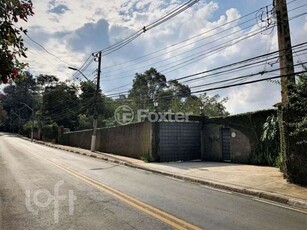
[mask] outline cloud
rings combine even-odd
[[[79,52],[83,52],[90,49],[94,51],[98,51],[101,47],[105,47],[109,46],[109,25],[107,21],[103,19],[102,19],[95,23],[85,23],[83,26],[76,30],[71,32],[63,37],[63,38],[66,42],[67,46],[70,50],[76,50]]]
[[[60,4],[50,9],[48,12],[57,14],[61,15],[65,13],[65,12],[69,10],[69,9],[66,5],[62,4]]]
[[[148,31],[126,46],[110,55],[103,57],[101,87],[104,92],[108,92],[114,88],[131,83],[136,72],[143,72],[151,67],[155,67],[169,79],[181,77],[194,73],[214,68],[272,51],[277,49],[277,43],[276,30],[271,33],[260,33],[247,39],[239,41],[242,36],[253,33],[260,29],[256,23],[255,14],[230,24],[230,22],[260,7],[264,4],[257,1],[251,2],[247,11],[245,1],[241,0],[229,2],[215,0],[213,1],[202,1],[168,21]],[[57,57],[52,56],[30,41],[26,39],[26,44],[29,48],[27,60],[30,64],[30,71],[36,74],[42,73],[58,75],[62,80],[69,78],[75,73],[68,70],[68,66],[80,67],[92,52],[100,50],[125,38],[179,6],[183,2],[178,0],[161,1],[143,0],[122,0],[104,1],[103,6],[100,1],[92,0],[83,1],[67,0],[55,0],[49,1],[33,0],[36,15],[27,22],[21,25],[29,28],[29,35]],[[227,108],[231,113],[251,111],[255,109],[269,108],[281,99],[279,86],[265,82],[256,84],[209,92],[210,96],[216,93],[229,97]],[[258,72],[272,68],[264,63],[256,68],[249,68],[223,76],[218,76],[188,83],[191,87],[219,80]],[[293,40],[294,44],[304,42],[307,35],[307,24],[306,19],[300,20],[294,20],[290,22]],[[90,78],[93,78],[98,64],[94,61],[83,73]],[[294,2],[290,6],[294,9],[301,4]],[[131,87],[127,86],[115,92],[126,91]],[[300,13],[293,10],[290,17]],[[240,24],[249,18],[250,22]],[[221,46],[225,46],[224,49],[216,49]],[[261,77],[257,76],[252,79]]]
[[[280,85],[275,83],[267,82],[265,83],[258,83],[250,85],[242,86],[230,89],[228,94],[229,96],[229,100],[226,104],[228,111],[232,114],[240,113],[250,111],[260,110],[266,108],[273,108],[274,104],[280,102],[281,98],[280,89]]]

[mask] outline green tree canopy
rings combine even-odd
[[[25,33],[28,31],[21,27],[19,28],[14,25],[20,20],[27,21],[28,17],[34,14],[32,10],[32,4],[31,0],[1,0],[0,3],[0,58],[1,62],[0,67],[0,83],[7,83],[9,79],[15,79],[19,74],[20,76],[20,71],[24,68],[26,64],[22,63],[18,60],[21,56],[26,57],[25,50],[26,52],[26,48],[24,45],[21,33]]]
[[[32,111],[28,107],[32,108],[36,108],[36,102],[37,98],[33,94],[36,88],[36,84],[33,75],[28,72],[25,72],[25,76],[16,79],[14,84],[7,85],[4,89],[4,94],[2,97],[2,101],[3,107],[7,114],[7,120],[6,127],[10,126],[12,130],[17,130],[18,122],[15,121],[19,119],[28,120],[32,117]]]
[[[42,108],[43,112],[43,116],[45,120],[45,124],[51,124],[55,121],[59,126],[63,126],[73,130],[76,126],[77,128],[78,115],[80,112],[80,104],[77,95],[78,88],[74,85],[69,85],[64,82],[61,82],[54,86],[46,87],[45,91],[43,94],[43,103]]]
[[[138,108],[143,109],[148,108],[159,95],[166,87],[167,86],[166,81],[166,77],[153,68],[151,68],[143,73],[143,74],[136,73],[135,77],[133,81],[133,86],[129,93],[129,94],[128,98],[134,100],[137,105]]]
[[[302,75],[298,76],[298,80],[297,84],[290,86],[290,90],[289,101],[288,105],[283,107],[282,113],[283,115],[283,121],[281,125],[282,139],[282,159],[283,157],[282,169],[285,174],[285,177],[291,182],[307,186],[307,155],[306,151],[307,145],[307,78],[306,73]],[[307,70],[306,66],[302,67]]]
[[[209,95],[205,94],[197,96],[191,94],[191,91],[188,85],[185,85],[176,80],[171,80],[167,81],[165,76],[159,73],[156,69],[152,68],[141,74],[137,73],[134,79],[132,88],[129,93],[127,102],[135,109],[146,109],[153,110],[153,102],[157,101],[159,105],[159,112],[165,112],[170,110],[173,112],[179,112],[192,113],[196,115],[200,114],[200,105],[204,105],[204,114],[209,117],[220,116],[224,116],[229,114],[226,110],[225,104],[228,99],[223,97],[221,100],[219,95],[215,95],[211,97]]]

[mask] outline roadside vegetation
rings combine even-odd
[[[34,76],[27,71],[24,76],[16,79],[6,86],[0,96],[0,129],[4,131],[24,133],[29,133],[33,122],[34,129],[45,130],[51,138],[53,132],[51,127],[56,126],[66,128],[72,131],[92,128],[96,101],[95,100],[96,88],[94,83],[89,81],[84,81],[79,84],[69,81],[60,81],[56,76],[50,75],[44,75]],[[192,95],[189,86],[180,84],[176,81],[167,81],[165,76],[152,68],[142,74],[136,74],[133,81],[133,85],[128,94],[111,97],[106,96],[100,90],[97,102],[98,122],[98,127],[109,127],[118,125],[115,121],[114,112],[119,105],[129,105],[133,110],[142,109],[147,109],[150,111],[169,112],[167,111],[190,113],[198,115],[200,112],[199,107],[202,103],[206,116],[218,116],[229,115],[224,105],[228,98],[220,99],[218,95],[211,97],[205,94],[198,96]],[[153,101],[158,100],[159,106],[155,109]]]

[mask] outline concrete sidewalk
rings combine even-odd
[[[247,165],[230,163],[212,162],[199,162],[201,161],[187,162],[157,163],[146,163],[141,160],[99,152],[94,153],[88,150],[79,148],[44,142],[35,140],[35,142],[51,147],[89,156],[107,161],[132,167],[151,171],[157,173],[170,176],[176,178],[206,185],[216,188],[237,192],[262,198],[289,205],[305,209],[307,209],[307,188],[287,183],[282,174],[278,168],[270,167]]]

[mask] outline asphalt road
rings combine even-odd
[[[36,144],[12,135],[0,134],[0,229],[122,229],[247,229],[298,229],[307,230],[307,214],[302,211],[285,206],[263,202],[254,198],[225,191],[211,189],[197,184],[177,180],[145,171],[109,163],[96,159]]]

